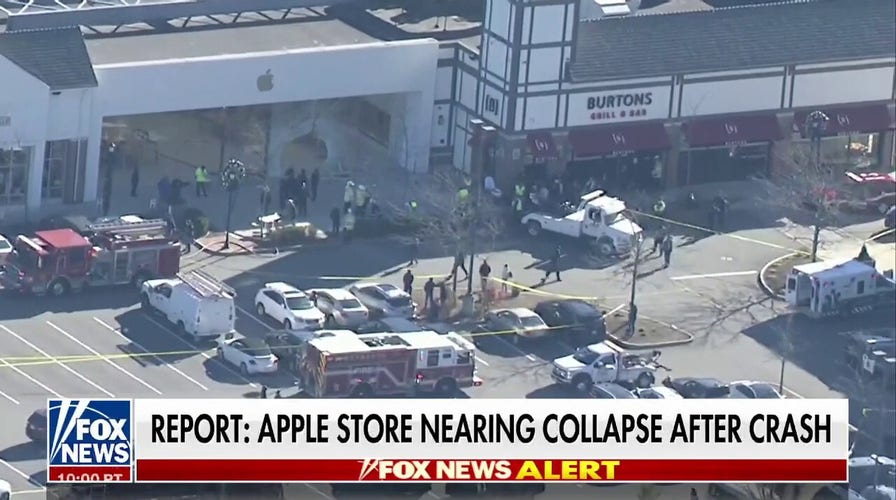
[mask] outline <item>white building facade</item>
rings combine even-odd
[[[453,53],[442,50],[440,59],[439,88],[453,87],[451,99],[437,95],[440,115],[447,111],[452,117],[449,130],[440,132],[452,146],[452,164],[469,170],[471,149],[467,127],[470,118],[479,117],[501,130],[494,150],[495,175],[506,185],[522,171],[571,169],[598,175],[641,169],[641,182],[666,187],[743,178],[764,173],[787,160],[794,145],[806,141],[805,118],[809,111],[822,110],[830,119],[823,141],[828,161],[887,171],[894,167],[894,97],[896,97],[896,55],[887,40],[893,27],[879,30],[883,42],[848,57],[839,54],[810,54],[808,58],[828,62],[800,64],[800,55],[758,57],[754,67],[737,61],[720,61],[721,71],[701,71],[702,61],[689,61],[663,72],[663,51],[657,48],[656,42],[678,45],[678,53],[690,51],[692,46],[670,37],[666,42],[655,40],[651,49],[627,58],[611,54],[654,28],[692,18],[703,27],[719,21],[715,17],[730,17],[732,9],[723,9],[718,14],[690,12],[591,21],[592,3],[577,0],[487,0],[482,40],[478,52],[462,46]],[[786,17],[814,5],[746,7],[737,10]],[[892,19],[892,2],[863,1],[864,16]],[[656,68],[626,71],[623,66],[656,58]],[[825,9],[820,16],[839,17],[838,7]],[[615,61],[622,70],[602,61]],[[590,59],[595,59],[594,69],[588,70]],[[614,75],[628,75],[628,78],[614,78]]]
[[[797,144],[806,143],[806,115],[820,110],[830,118],[823,142],[828,160],[881,171],[893,169],[896,69],[891,26],[854,24],[892,21],[893,1],[859,0],[865,8],[844,20],[842,13],[852,2],[837,0],[718,10],[593,20],[598,9],[587,0],[487,0],[480,42],[438,42],[427,38],[392,43],[368,39],[322,46],[318,42],[275,50],[218,50],[215,55],[188,54],[177,58],[142,55],[128,60],[87,60],[88,71],[72,81],[70,71],[29,66],[30,60],[5,53],[5,41],[24,34],[0,33],[0,218],[23,216],[33,219],[49,207],[97,200],[104,119],[128,115],[286,103],[361,96],[393,115],[385,146],[395,161],[411,171],[427,171],[431,162],[471,169],[470,119],[481,118],[499,130],[488,172],[506,185],[522,171],[565,171],[612,180],[627,171],[629,181],[663,188],[735,179],[767,172],[788,159]],[[744,33],[752,33],[772,19],[803,14],[810,8],[823,24],[835,18],[855,35],[822,51],[811,44],[784,54],[769,54],[746,41],[735,47],[725,41],[673,40],[701,30],[687,30],[689,21],[710,29],[692,36],[732,38],[726,26],[743,26]],[[277,151],[279,136],[273,130],[268,152]],[[785,31],[771,25],[770,39]],[[731,49],[713,52],[713,42]],[[277,122],[289,123],[290,116],[279,116]],[[71,30],[83,46],[79,30]]]

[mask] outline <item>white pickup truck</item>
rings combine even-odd
[[[655,381],[655,372],[659,369],[668,369],[656,362],[661,353],[655,350],[650,358],[627,352],[607,342],[602,342],[579,349],[573,354],[553,360],[552,378],[558,383],[573,385],[579,392],[587,393],[594,384],[611,382],[632,385],[639,388],[651,387]]]
[[[625,214],[626,206],[622,200],[608,196],[601,189],[581,196],[579,205],[573,209],[567,205],[567,209],[559,208],[558,213],[536,212],[526,214],[521,221],[531,236],[537,236],[544,231],[587,240],[595,245],[597,252],[603,257],[626,254],[630,252],[643,231],[637,223]]]

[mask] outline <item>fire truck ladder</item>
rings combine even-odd
[[[221,295],[228,295],[232,297],[236,296],[235,289],[204,271],[200,270],[192,270],[192,271],[176,274],[179,279],[190,286],[204,297],[215,297]]]
[[[105,232],[126,235],[155,233],[163,231],[167,229],[167,224],[165,220],[161,219],[151,219],[142,221],[128,222],[123,221],[91,224],[87,227],[91,232],[100,233]]]

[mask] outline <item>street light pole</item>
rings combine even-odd
[[[829,118],[826,114],[820,111],[813,111],[807,115],[805,123],[806,134],[810,137],[812,147],[814,154],[814,159],[816,175],[820,175],[821,171],[821,141],[826,131]],[[815,214],[815,224],[813,230],[813,237],[811,257],[812,262],[816,262],[820,238],[821,224],[819,211],[826,201],[825,197],[829,195],[827,192],[820,193],[821,199],[816,207]]]
[[[224,249],[230,249],[230,243],[231,221],[235,195],[239,188],[242,181],[246,175],[246,170],[243,162],[237,159],[230,159],[223,167],[221,173],[221,182],[222,186],[227,193],[227,204]]]
[[[491,143],[497,130],[493,127],[478,119],[472,119],[470,123],[473,134],[471,173],[470,197],[472,201],[472,209],[467,221],[469,225],[469,252],[468,283],[468,294],[472,296],[474,289],[474,282],[473,278],[475,259],[475,237],[476,227],[479,222],[481,209],[483,184],[483,173]]]
[[[638,277],[639,262],[641,257],[644,239],[643,232],[636,234],[634,243],[635,247],[634,261],[632,269],[632,280],[630,294],[627,334],[627,338],[631,338],[634,334],[636,330],[636,322],[638,313],[638,309],[635,303],[636,297],[636,288]],[[635,224],[630,220],[630,223],[633,229]]]

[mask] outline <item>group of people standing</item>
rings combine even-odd
[[[288,211],[292,219],[302,216],[307,216],[309,203],[317,200],[318,191],[320,180],[320,172],[316,167],[309,176],[305,169],[301,169],[297,175],[294,168],[288,168],[280,181],[279,190],[279,209]],[[267,212],[269,201],[265,202],[265,196],[269,196],[269,190],[262,190],[262,203],[265,213]]]

